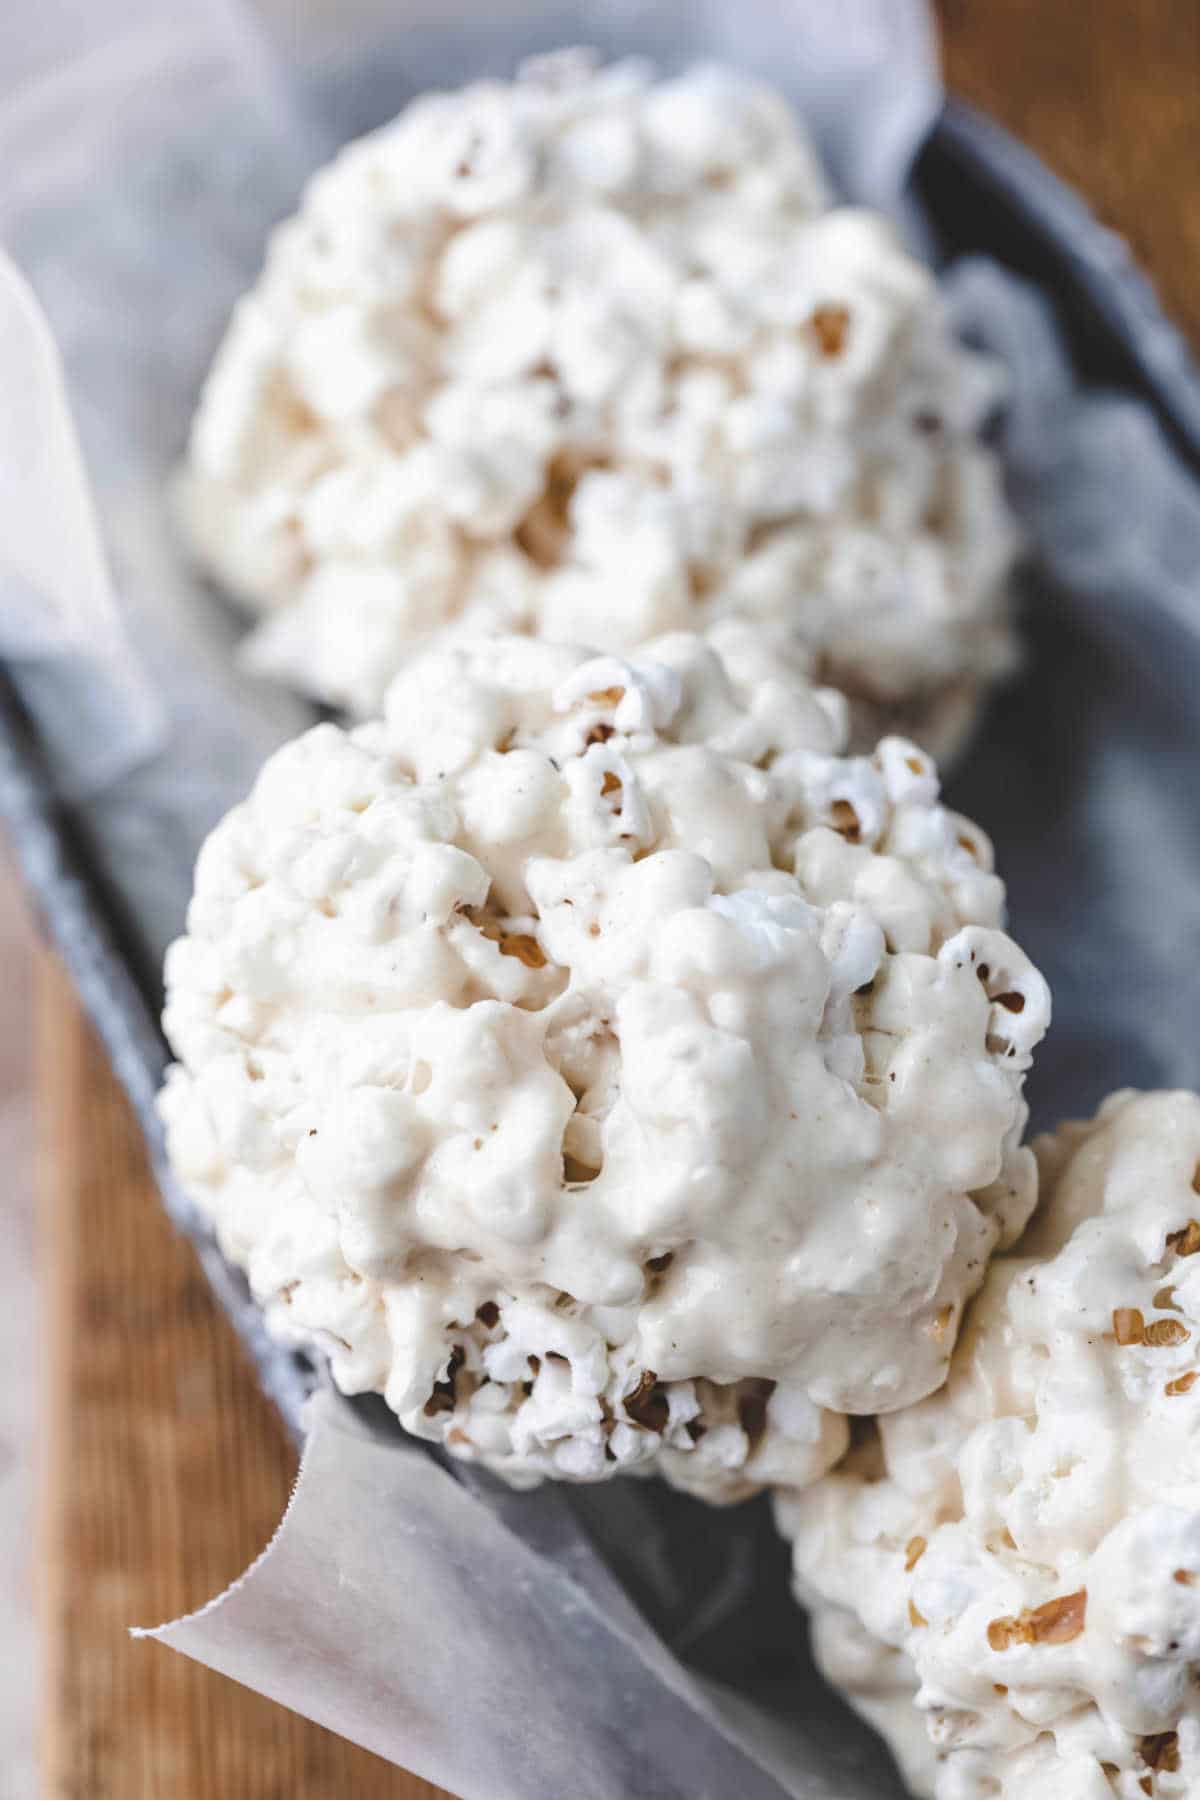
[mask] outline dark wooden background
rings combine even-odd
[[[39,970],[38,1041],[42,1194],[41,1256],[49,1329],[43,1364],[49,1426],[38,1563],[47,1670],[44,1692],[44,1790],[54,1796],[426,1797],[439,1791],[161,1647],[128,1640],[127,1625],[162,1621],[209,1599],[263,1548],[279,1519],[296,1469],[292,1449],[192,1261],[163,1218],[132,1120],[62,974],[47,954]],[[1176,318],[1200,340],[1200,0],[944,0],[940,7],[948,85],[1010,127],[1088,197],[1102,217],[1131,240]]]

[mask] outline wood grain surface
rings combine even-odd
[[[1200,111],[1196,97],[1200,76],[1200,3],[1196,0],[940,0],[938,7],[947,87],[1003,123],[1085,196],[1099,216],[1128,240],[1174,319],[1200,344]]]
[[[55,1796],[425,1796],[438,1791],[161,1647],[128,1640],[128,1624],[160,1621],[209,1598],[263,1547],[280,1517],[294,1473],[294,1453],[190,1257],[164,1220],[132,1120],[55,962],[46,955],[39,970],[42,1244],[50,1333],[44,1362],[50,1442],[39,1563],[48,1662],[43,1742],[45,1791]],[[1091,198],[1101,215],[1132,239],[1178,319],[1200,336],[1200,298],[1193,277],[1200,260],[1200,142],[1194,92],[1200,68],[1200,4],[1195,0],[945,0],[940,9],[950,85],[1011,127]]]

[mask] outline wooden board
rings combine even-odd
[[[1130,243],[1173,318],[1200,344],[1200,294],[1195,277],[1200,264],[1200,110],[1195,97],[1200,74],[1200,4],[1195,0],[940,0],[938,6],[947,87],[1000,121],[1088,199],[1096,213]]]
[[[425,1796],[437,1791],[159,1646],[129,1642],[126,1626],[163,1620],[212,1596],[262,1548],[280,1517],[294,1472],[293,1452],[191,1259],[162,1216],[134,1125],[57,966],[46,956],[38,975],[43,1210],[42,1257],[50,1331],[44,1356],[50,1455],[39,1557],[47,1663],[43,1776],[46,1794],[68,1796]],[[1200,67],[1200,5],[1190,0],[944,0],[941,10],[950,83],[1020,134],[1137,245],[1178,319],[1200,336],[1200,301],[1192,277],[1200,261],[1200,131],[1193,90]]]

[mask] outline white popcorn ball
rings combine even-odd
[[[186,934],[168,954],[165,1026],[177,1059],[161,1099],[173,1164],[284,1340],[321,1346],[343,1390],[381,1390],[407,1428],[521,1482],[654,1470],[712,1499],[818,1478],[845,1449],[845,1414],[900,1407],[943,1380],[961,1312],[994,1247],[1021,1230],[1033,1198],[1032,1156],[1021,1149],[1023,1076],[1048,1017],[1046,985],[1000,928],[1002,893],[983,834],[940,806],[932,762],[908,741],[886,740],[872,757],[843,756],[844,702],[816,688],[774,634],[730,620],[706,637],[675,633],[623,659],[516,636],[441,647],[409,661],[389,692],[385,719],[347,732],[326,723],[279,751],[201,851]]]
[[[1005,586],[1015,535],[980,428],[997,392],[991,366],[955,343],[931,274],[907,254],[881,216],[831,205],[812,147],[780,96],[733,70],[703,66],[661,83],[639,62],[601,67],[585,53],[566,53],[531,64],[514,83],[488,81],[418,99],[387,127],[351,145],[308,186],[299,214],[275,233],[259,283],[237,308],[206,385],[177,489],[184,527],[201,561],[264,620],[249,641],[254,666],[361,716],[374,713],[404,656],[435,633],[525,632],[620,652],[666,630],[699,629],[730,613],[784,622],[821,661],[822,678],[850,696],[855,743],[868,750],[885,731],[903,731],[945,757],[968,730],[983,691],[1013,658]]]
[[[777,1517],[793,1543],[797,1593],[812,1611],[814,1646],[826,1673],[891,1742],[917,1794],[951,1797],[1189,1797],[1200,1790],[1200,1368],[1200,1098],[1190,1093],[1122,1093],[1109,1097],[1095,1118],[1037,1142],[1043,1198],[1015,1251],[996,1259],[968,1312],[945,1388],[913,1408],[882,1418],[840,1468],[803,1496],[780,1494]]]

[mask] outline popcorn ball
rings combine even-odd
[[[945,1390],[904,1413],[884,1418],[841,1468],[805,1496],[779,1500],[779,1521],[793,1538],[798,1594],[812,1607],[815,1648],[827,1673],[892,1741],[917,1793],[953,1797],[1182,1797],[1200,1794],[1200,1370],[1200,1099],[1189,1093],[1135,1094],[1114,1094],[1091,1123],[1067,1126],[1037,1146],[1045,1197],[1016,1253],[996,1260],[968,1315]]]
[[[1021,1148],[1023,1076],[1048,1017],[1046,984],[1001,929],[1002,891],[984,834],[940,805],[934,766],[911,742],[885,738],[871,758],[842,756],[844,701],[811,686],[778,638],[733,620],[703,636],[669,634],[626,660],[519,637],[443,646],[411,661],[391,688],[384,720],[347,732],[325,723],[278,752],[201,851],[186,935],[168,954],[165,1026],[178,1060],[161,1099],[173,1165],[284,1340],[321,1347],[342,1390],[380,1390],[408,1429],[520,1482],[655,1470],[709,1497],[732,1500],[767,1482],[809,1482],[845,1449],[845,1413],[890,1409],[924,1396],[944,1378],[961,1311],[994,1246],[1017,1235],[1034,1200],[1033,1156]]]
[[[779,95],[730,70],[707,66],[657,84],[644,65],[563,53],[531,65],[514,84],[489,81],[419,99],[386,128],[350,146],[309,185],[300,212],[275,233],[261,280],[239,305],[205,388],[178,494],[185,528],[202,562],[264,619],[249,642],[257,667],[360,715],[373,714],[403,657],[435,631],[529,633],[621,652],[667,630],[698,629],[729,613],[788,622],[820,658],[821,678],[850,695],[855,738],[868,749],[885,730],[903,731],[946,755],[969,725],[981,690],[1011,661],[1004,588],[1014,537],[993,461],[977,435],[997,392],[992,367],[954,342],[931,274],[907,255],[881,216],[831,205],[812,148]]]

